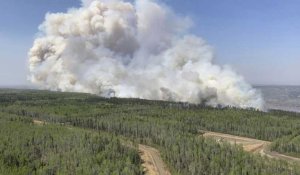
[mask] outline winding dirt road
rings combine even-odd
[[[211,138],[215,139],[218,143],[227,142],[233,144],[241,145],[245,151],[257,154],[271,158],[285,160],[291,162],[295,162],[300,163],[300,158],[293,157],[285,155],[275,152],[271,152],[269,149],[271,142],[260,140],[232,135],[215,132],[200,131],[204,133],[202,136],[207,138]],[[152,147],[145,145],[139,144],[138,148],[140,153],[141,158],[143,161],[142,167],[143,165],[146,175],[171,175],[163,161],[158,150]],[[37,120],[33,120],[33,123],[37,125],[44,125],[48,123],[43,121]],[[125,145],[131,145],[126,143]]]
[[[276,152],[272,152],[269,150],[269,146],[271,142],[260,140],[244,137],[214,132],[205,132],[205,130],[203,136],[208,138],[212,138],[221,143],[225,141],[231,144],[237,144],[242,146],[244,150],[248,152],[260,154],[260,155],[270,157],[268,158],[280,159],[293,162],[297,162],[300,163],[300,158],[293,157],[281,154]]]
[[[139,144],[139,150],[141,155],[141,159],[144,161],[143,166],[146,169],[144,169],[147,175],[171,175],[171,174],[166,167],[162,159],[158,150],[152,147],[145,145],[143,145]]]
[[[147,175],[171,175],[171,174],[164,163],[162,159],[158,150],[152,147],[145,145],[139,144],[138,147],[138,149],[140,153],[141,159],[143,160],[143,164],[142,165],[146,174]],[[36,125],[43,125],[48,124],[47,122],[39,120],[33,120],[33,123]],[[127,146],[132,147],[132,143],[127,141],[123,141],[123,144]],[[72,127],[68,127],[68,129],[72,129]]]

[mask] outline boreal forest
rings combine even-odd
[[[70,93],[30,90],[23,90],[1,89],[0,94],[0,174],[7,175],[54,175],[58,174],[77,175],[85,174],[98,175],[138,175],[147,174],[147,170],[143,166],[138,144],[143,144],[158,150],[165,165],[172,175],[273,175],[277,174],[292,175],[300,174],[300,162],[283,160],[244,151],[240,144],[231,144],[202,136],[203,132],[210,131],[262,140],[272,143],[268,147],[269,151],[300,158],[300,114],[275,110],[264,112],[251,109],[242,109],[227,107],[220,107],[216,108],[200,105],[176,102],[156,101],[137,99],[105,98],[83,93]]]

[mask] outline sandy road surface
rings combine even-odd
[[[257,153],[270,158],[280,159],[290,161],[296,162],[300,163],[300,159],[298,158],[285,155],[275,152],[273,152],[269,151],[269,146],[271,143],[271,142],[260,140],[244,137],[214,132],[204,132],[203,136],[216,139],[219,142],[223,142],[225,141],[231,144],[238,144],[242,146],[244,150],[248,152]]]
[[[264,141],[260,140],[243,137],[226,134],[214,132],[206,132],[202,135],[205,137],[208,137],[216,139],[218,142],[222,142],[225,141],[230,143],[231,144],[238,144],[242,146],[245,151],[250,152],[259,152],[271,143],[271,142]]]
[[[145,169],[147,175],[171,175],[167,168],[166,167],[162,159],[161,158],[159,151],[154,148],[144,145],[139,144],[139,150],[141,154],[141,159],[144,161],[143,166]]]
[[[33,123],[37,125],[41,125],[48,124],[46,122],[38,120],[33,120]]]

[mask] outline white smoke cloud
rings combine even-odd
[[[29,52],[30,81],[44,88],[53,90],[83,92],[96,94],[107,97],[111,96],[180,101],[195,103],[205,103],[212,106],[221,105],[227,105],[245,108],[250,107],[262,109],[263,101],[259,93],[228,67],[214,65],[212,48],[202,39],[194,35],[186,34],[191,22],[188,18],[178,16],[165,6],[151,0],[137,0],[134,4],[120,0],[83,0],[81,9],[70,9],[67,13],[55,13],[47,14],[44,22],[39,29],[43,35],[36,39],[33,46]]]

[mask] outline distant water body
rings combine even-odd
[[[300,86],[256,86],[257,89],[261,91],[265,101],[265,105],[267,109],[276,109],[288,111],[300,112]]]

